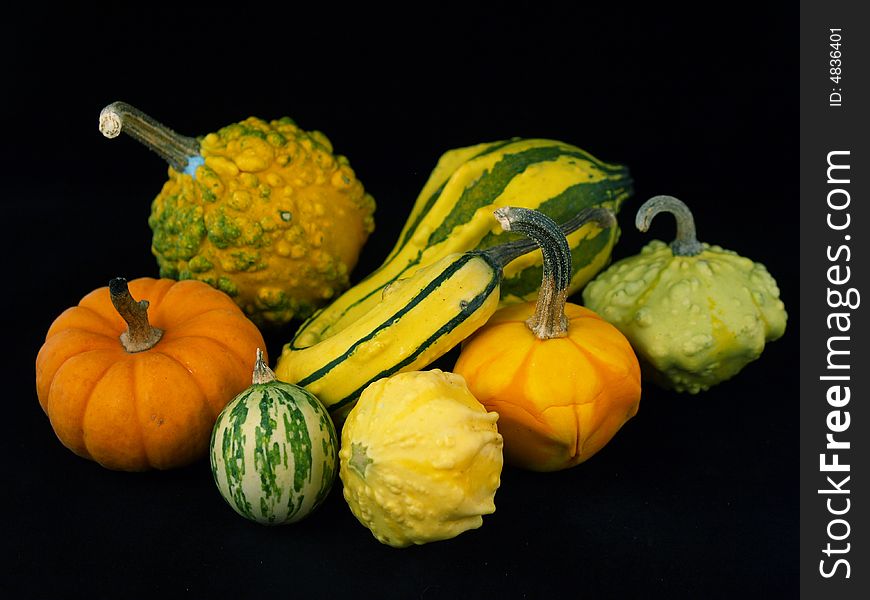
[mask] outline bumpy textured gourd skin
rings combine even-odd
[[[404,373],[377,381],[366,389],[344,426],[340,454],[340,476],[344,486],[344,496],[354,515],[381,542],[397,548],[451,538],[465,531],[482,526],[482,515],[495,512],[494,496],[499,485],[502,466],[502,439],[496,428],[497,415],[486,411],[470,393],[461,377],[438,370]]]
[[[628,340],[613,326],[588,309],[570,303],[565,305],[568,328],[566,337],[539,340],[525,323],[535,312],[535,303],[525,303],[502,308],[479,330],[465,342],[454,370],[465,378],[472,393],[489,410],[499,413],[498,428],[504,438],[506,462],[516,466],[537,471],[553,471],[572,467],[588,459],[608,443],[627,420],[637,413],[641,392],[640,367]]]
[[[384,289],[395,281],[404,278],[450,254],[486,248],[519,238],[518,234],[498,230],[491,217],[493,210],[501,206],[536,208],[560,224],[587,207],[601,206],[617,212],[621,204],[632,192],[632,182],[626,167],[601,161],[573,145],[547,139],[513,139],[452,150],[442,156],[419,195],[394,248],[380,267],[302,325],[294,337],[293,345],[298,348],[312,346],[350,326],[377,304]],[[616,225],[604,229],[590,222],[567,237],[572,250],[573,272],[569,293],[575,292],[609,263],[611,250],[620,233]],[[505,268],[500,293],[503,304],[534,300],[542,280],[541,253],[534,252],[513,260]]]
[[[733,376],[762,353],[766,342],[779,338],[785,331],[787,315],[775,281],[764,266],[718,246],[703,244],[701,253],[694,256],[675,256],[666,243],[656,240],[645,246],[639,255],[625,259],[613,265],[585,288],[583,295],[584,303],[622,331],[631,342],[642,361],[645,373],[658,383],[681,392],[697,393]]]
[[[169,168],[169,179],[153,203],[149,223],[153,231],[152,251],[159,262],[161,277],[201,280],[229,294],[257,324],[282,324],[294,318],[304,318],[348,286],[360,249],[373,229],[374,201],[356,178],[345,157],[333,155],[330,142],[321,132],[303,132],[289,118],[268,122],[253,117],[201,138],[200,154],[205,163],[195,169],[195,177]]]
[[[336,476],[338,439],[329,415],[318,399],[302,388],[275,380],[267,383],[253,385],[230,402],[217,419],[211,440],[210,464],[216,484],[222,496],[237,513],[251,520],[268,525],[290,524],[299,521],[313,512],[327,496]]]
[[[266,347],[259,330],[226,295],[200,282],[142,278],[128,282],[133,298],[149,300],[148,317],[152,325],[163,330],[162,338],[152,349],[129,354],[118,339],[128,326],[112,305],[108,287],[100,288],[86,295],[77,306],[67,309],[52,324],[36,360],[36,379],[38,399],[60,441],[76,454],[112,469],[134,471],[180,467],[205,456],[215,419],[228,401],[249,386],[256,349]]]

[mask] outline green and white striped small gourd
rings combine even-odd
[[[303,388],[277,380],[263,359],[262,351],[258,350],[252,385],[228,404],[218,417],[211,437],[210,458],[214,479],[221,494],[235,511],[246,518],[267,525],[289,524],[303,519],[316,509],[326,497],[336,477],[338,441],[333,423],[326,409],[315,396]]]

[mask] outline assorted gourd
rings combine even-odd
[[[336,474],[338,442],[333,424],[325,408],[314,395],[300,387],[277,380],[265,361],[262,350],[258,349],[251,386],[234,398],[218,416],[211,439],[210,460],[213,475],[220,493],[237,513],[256,522],[270,525],[293,523],[306,517],[322,503],[332,486]]]
[[[374,228],[374,200],[363,188],[344,156],[334,154],[330,140],[319,131],[304,132],[289,117],[269,122],[252,117],[199,138],[181,136],[129,105],[119,101],[104,108],[100,116],[100,130],[111,139],[124,131],[156,152],[169,163],[169,178],[151,205],[152,253],[156,256],[162,278],[201,280],[229,294],[257,325],[282,325],[294,318],[305,318],[349,285],[349,275],[357,262],[359,251]]]
[[[537,209],[562,224],[584,209],[600,207],[615,213],[632,191],[632,181],[626,167],[603,162],[577,147],[557,141],[540,139],[514,139],[452,150],[442,156],[419,195],[393,249],[382,265],[303,324],[287,347],[292,350],[307,348],[335,335],[364,316],[377,305],[384,291],[398,281],[409,278],[418,270],[452,254],[486,249],[521,237],[495,229],[491,213],[500,206],[513,206]],[[611,251],[620,233],[615,221],[602,224],[592,221],[567,235],[572,254],[573,275],[568,293],[576,292],[609,262]],[[500,302],[509,304],[536,298],[541,278],[541,254],[529,253],[515,257],[503,267],[504,274],[500,287]]]
[[[169,179],[151,206],[152,249],[164,279],[113,280],[56,318],[36,359],[37,396],[59,440],[75,453],[111,469],[136,471],[180,467],[208,455],[217,490],[234,511],[257,524],[291,524],[308,516],[325,500],[338,473],[350,511],[381,543],[401,547],[447,539],[479,527],[495,505],[503,462],[539,472],[574,467],[596,454],[639,409],[642,376],[671,389],[696,393],[735,375],[784,332],[787,317],[776,284],[764,266],[722,248],[697,242],[689,208],[671,196],[654,197],[639,209],[635,225],[644,232],[659,211],[675,213],[678,239],[669,246],[657,240],[601,273],[620,234],[614,217],[633,185],[625,167],[604,163],[578,148],[553,140],[513,139],[449,151],[442,156],[417,199],[393,249],[382,265],[341,295],[373,224],[374,202],[322,133],[301,131],[289,118],[270,122],[251,118],[197,139],[180,136],[125,103],[105,107],[99,125],[108,138],[126,130],[169,162]],[[306,317],[271,371],[258,326],[275,326]],[[423,368],[461,344],[453,373]],[[582,286],[585,307],[566,302]]]
[[[541,292],[536,302],[510,306],[500,310],[479,330],[466,341],[454,369],[464,377],[472,393],[489,410],[499,414],[499,430],[504,437],[506,458],[512,464],[536,471],[554,471],[577,465],[601,449],[638,409],[641,392],[639,365],[631,346],[621,333],[590,310],[566,302],[571,273],[571,259],[567,242],[553,221],[541,214],[521,209],[501,209],[495,213],[505,229],[524,231],[537,240],[544,256]]]
[[[482,515],[495,512],[494,496],[499,485],[503,462],[502,439],[496,426],[498,415],[485,409],[470,392],[461,376],[435,369],[423,372],[406,372],[378,380],[366,388],[343,427],[340,456],[340,475],[344,488],[344,496],[354,515],[381,542],[397,548],[446,539],[482,525]]]
[[[782,336],[785,330],[787,315],[775,281],[764,266],[720,247],[697,242],[693,217],[685,204],[671,196],[657,196],[644,203],[637,212],[636,227],[645,232],[654,216],[664,211],[674,214],[677,222],[677,238],[669,245],[654,239],[639,254],[616,263],[585,288],[583,295],[586,305],[619,328],[631,342],[642,359],[646,375],[655,382],[680,392],[697,393],[733,376],[747,364],[759,357],[766,343]]]
[[[168,469],[185,465],[205,456],[214,421],[229,400],[248,386],[255,350],[265,346],[261,334],[227,295],[198,281],[140,278],[129,282],[119,278],[85,296],[77,306],[67,309],[53,322],[36,359],[36,383],[38,399],[60,441],[73,452],[111,469],[138,471],[151,468]]]

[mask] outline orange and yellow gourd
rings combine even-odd
[[[489,410],[499,413],[498,427],[503,439],[506,462],[531,470],[554,471],[577,465],[597,453],[638,410],[641,389],[639,363],[627,339],[614,327],[586,308],[566,303],[567,283],[570,279],[570,254],[564,238],[554,227],[543,229],[554,234],[539,242],[544,252],[543,286],[537,302],[510,306],[497,311],[486,324],[465,342],[454,371],[464,377],[472,393]],[[516,229],[522,222],[511,225]]]

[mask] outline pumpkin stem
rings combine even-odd
[[[255,384],[266,384],[276,380],[276,375],[268,366],[264,359],[263,349],[257,348],[256,360],[253,372],[252,383]]]
[[[542,250],[543,258],[543,278],[534,315],[525,323],[538,339],[546,339],[563,337],[567,335],[568,323],[564,310],[567,297],[567,291],[572,275],[572,257],[569,245],[565,236],[554,221],[544,214],[534,210],[514,207],[503,207],[495,210],[495,216],[504,230],[521,232],[533,239]]]
[[[672,196],[661,195],[648,199],[638,210],[635,222],[636,228],[643,232],[647,231],[653,218],[661,212],[671,212],[676,219],[677,229],[676,237],[670,246],[674,255],[679,256],[695,256],[703,250],[701,243],[697,240],[695,224],[691,211],[683,202]]]
[[[147,312],[149,304],[148,300],[135,301],[129,291],[126,279],[122,278],[113,278],[109,284],[109,290],[112,303],[120,315],[128,325],[128,329],[120,335],[120,342],[128,353],[135,353],[145,351],[150,349],[158,343],[164,333],[161,329],[151,326],[148,319]]]
[[[199,143],[196,139],[180,135],[160,123],[139,110],[123,102],[114,102],[101,110],[99,121],[99,129],[106,138],[115,138],[123,131],[158,154],[176,171],[194,175],[196,167],[202,164]]]

